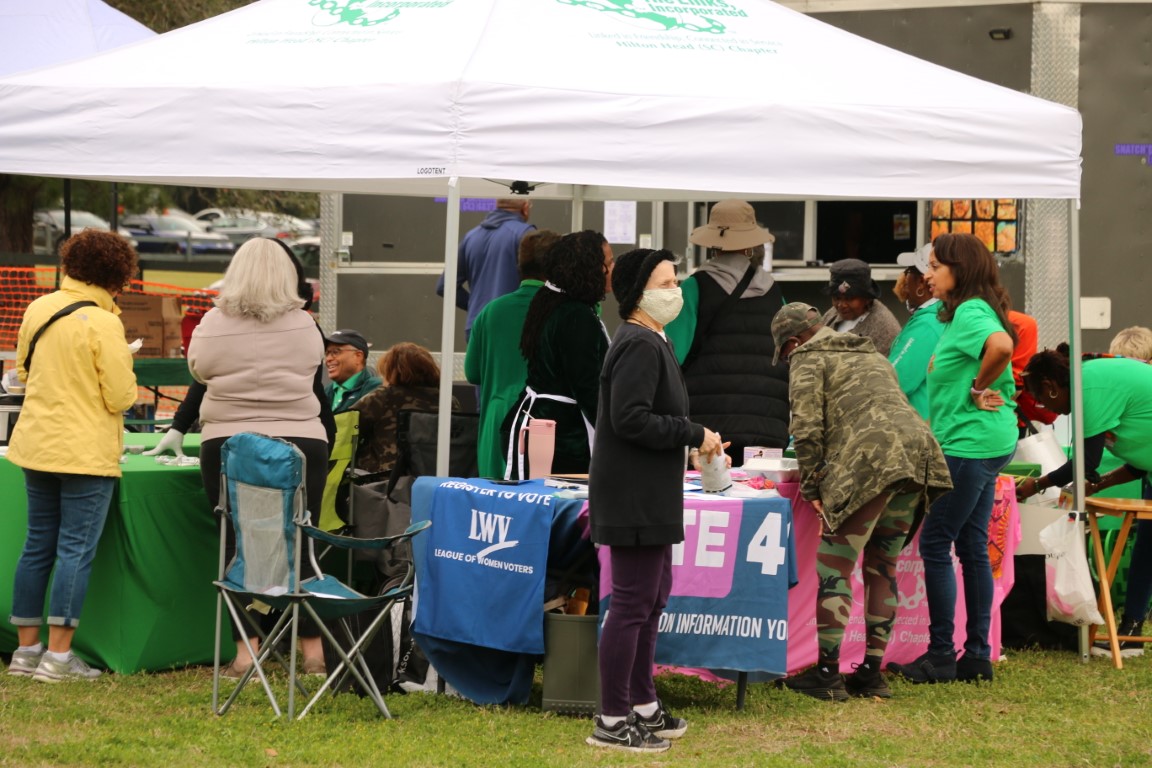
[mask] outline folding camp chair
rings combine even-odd
[[[438,412],[405,409],[398,412],[398,432],[397,439],[400,456],[397,462],[398,475],[408,475],[419,476],[436,474],[439,416]],[[455,477],[476,477],[478,472],[477,450],[479,426],[479,414],[471,413],[453,412],[450,417],[449,475]]]
[[[273,658],[288,670],[288,718],[295,718],[295,693],[311,697],[298,717],[303,718],[326,691],[334,691],[350,675],[357,680],[383,716],[391,717],[382,697],[361,654],[390,613],[392,606],[411,595],[414,571],[410,568],[400,584],[375,596],[362,595],[333,576],[321,574],[313,552],[313,539],[337,548],[356,550],[379,550],[404,544],[428,525],[411,525],[400,535],[375,539],[356,539],[312,528],[303,485],[305,458],[299,449],[286,441],[252,433],[242,433],[229,438],[222,448],[220,567],[218,591],[212,710],[219,715],[226,713],[250,679],[258,677],[277,717],[282,714],[278,699],[269,682],[264,664]],[[315,693],[311,695],[296,675],[297,642],[301,610],[314,621],[340,661]],[[221,706],[220,701],[222,613],[225,606],[255,662]],[[273,629],[266,634],[245,608],[248,603],[281,611]],[[347,617],[370,610],[377,614],[358,635],[351,630]],[[225,564],[226,525],[232,525],[236,534],[236,556]],[[300,580],[300,562],[309,556],[317,576]],[[291,657],[286,661],[276,645],[288,636]],[[323,621],[336,621],[342,636],[339,642]],[[260,637],[262,649],[256,654],[248,638]]]

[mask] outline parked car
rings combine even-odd
[[[110,222],[88,211],[76,210],[71,211],[71,228],[67,235],[64,231],[64,223],[65,217],[63,209],[43,209],[33,213],[33,253],[37,256],[55,256],[64,240],[68,237],[89,228],[107,231],[111,230]],[[132,237],[131,232],[123,227],[119,227],[117,232],[131,241],[135,248],[138,244]]]
[[[235,250],[235,245],[224,235],[208,231],[198,222],[178,216],[167,214],[139,214],[124,217],[121,223],[138,241],[137,251],[142,254],[185,254],[190,246],[192,255],[231,255]]]
[[[234,244],[240,244],[254,237],[268,237],[285,239],[316,235],[314,224],[302,219],[288,215],[270,212],[260,212],[248,210],[210,208],[201,211],[195,215],[197,220],[207,225],[211,231],[226,235]]]
[[[320,262],[320,237],[316,236],[308,236],[292,240],[286,241],[302,264],[306,269],[313,269],[317,268]]]

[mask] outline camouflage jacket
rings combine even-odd
[[[392,386],[384,385],[358,400],[350,409],[360,411],[360,442],[357,450],[356,467],[372,473],[390,471],[398,456],[399,450],[397,440],[399,410],[439,411],[439,387],[405,386]],[[453,398],[453,410],[459,409],[459,403]]]
[[[821,499],[825,508],[825,522],[834,531],[856,510],[888,488],[910,482],[923,486],[927,503],[953,487],[944,457],[926,422],[913,409],[902,392],[892,366],[867,338],[823,328],[790,354],[791,431],[801,474],[801,494],[808,499]]]

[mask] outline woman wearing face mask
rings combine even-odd
[[[602,629],[599,650],[601,701],[592,736],[585,739],[589,745],[631,751],[664,751],[687,730],[687,722],[666,712],[656,694],[652,674],[659,619],[671,590],[672,545],[684,540],[682,483],[687,447],[698,448],[707,460],[721,452],[720,436],[688,418],[688,393],[673,349],[663,329],[679,312],[683,301],[676,279],[673,254],[665,250],[636,249],[617,258],[611,282],[624,323],[618,329],[600,374],[600,395],[589,491],[590,536],[595,543],[610,547],[612,589],[611,606]]]
[[[896,372],[900,387],[913,407],[924,420],[928,418],[927,368],[944,328],[937,315],[942,303],[933,296],[924,278],[928,271],[932,245],[928,243],[914,252],[899,254],[896,262],[906,268],[897,280],[893,293],[904,302],[912,316],[891,344],[889,359]]]
[[[503,422],[501,433],[507,461],[506,478],[528,478],[530,470],[517,436],[528,418],[555,420],[555,448],[550,472],[565,474],[589,472],[593,427],[596,420],[600,370],[610,341],[596,309],[608,291],[613,261],[611,248],[601,233],[587,230],[563,236],[550,248],[544,258],[545,286],[536,293],[528,307],[519,347],[527,363],[526,389]]]

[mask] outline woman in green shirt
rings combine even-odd
[[[944,234],[935,239],[926,277],[934,296],[943,302],[937,317],[946,325],[928,366],[929,422],[944,454],[954,488],[934,503],[924,523],[920,540],[930,618],[928,651],[909,664],[889,666],[912,682],[923,683],[993,678],[989,637],[993,591],[992,572],[988,554],[988,532],[997,475],[1014,454],[1017,440],[1016,415],[1010,404],[1016,392],[1009,366],[1016,338],[1002,305],[997,263],[981,241],[970,234]],[[962,568],[967,622],[963,656],[958,659],[953,641],[957,588],[952,556],[953,544]]]
[[[1152,366],[1142,360],[1120,357],[1101,357],[1084,361],[1082,372],[1083,421],[1084,429],[1084,461],[1087,478],[1086,493],[1092,495],[1110,487],[1146,477],[1152,466]],[[1068,414],[1071,410],[1069,347],[1063,344],[1055,350],[1046,350],[1034,356],[1023,373],[1024,386],[1040,405],[1055,413]],[[1139,636],[1152,594],[1152,521],[1139,521],[1128,574],[1126,599],[1118,636]],[[1041,477],[1023,481],[1017,489],[1017,499],[1023,500],[1049,487],[1065,485],[1073,480],[1073,468],[1070,462]],[[1106,446],[1126,464],[1100,477],[1097,470]],[[1120,651],[1125,657],[1143,655],[1143,643],[1124,640]],[[1144,498],[1150,498],[1149,486],[1143,482]]]

